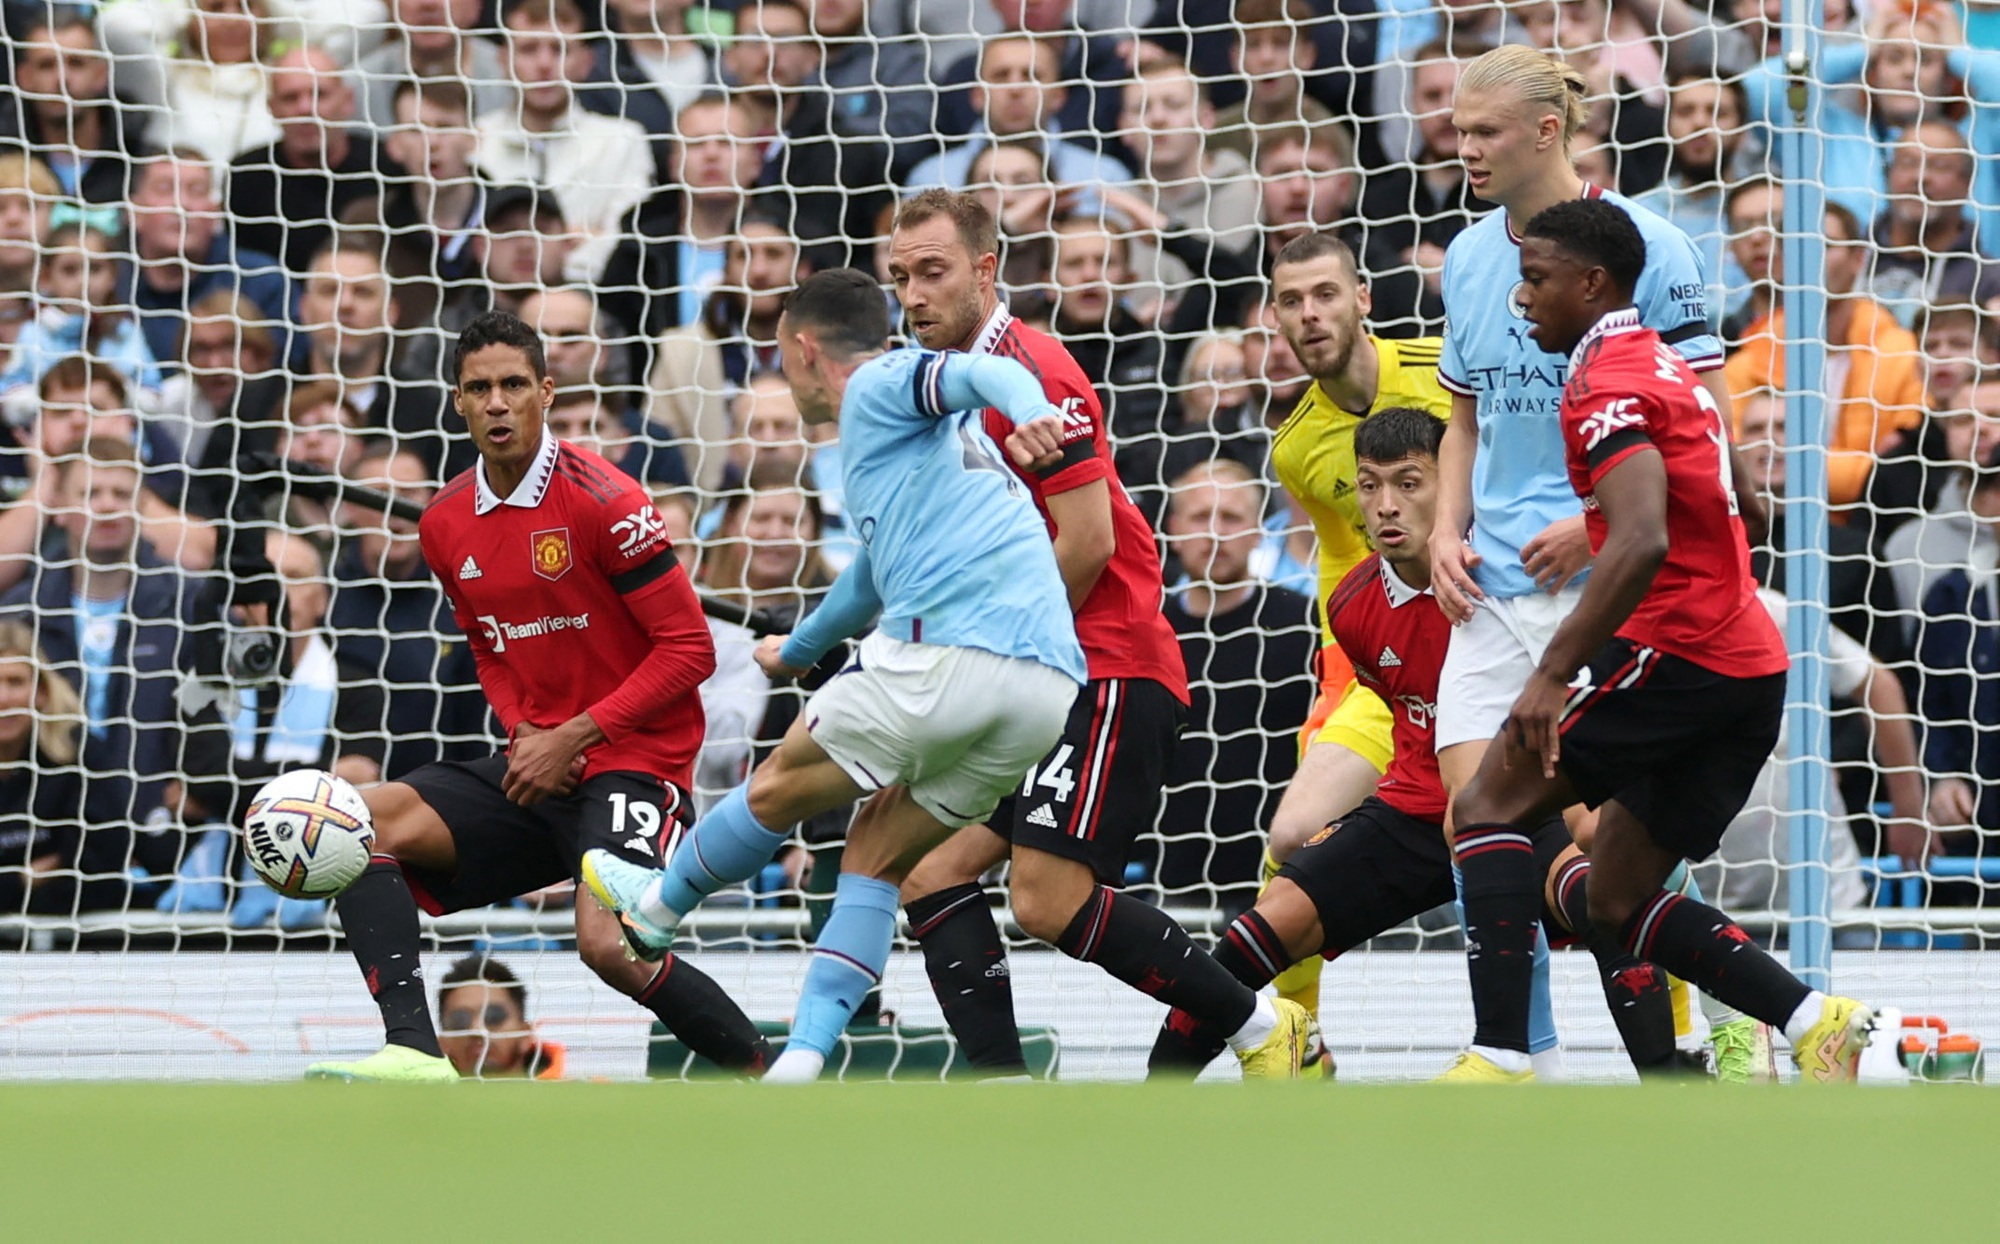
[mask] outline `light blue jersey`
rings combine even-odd
[[[820,607],[804,620],[784,646],[785,663],[805,668],[879,614],[881,632],[905,641],[976,649],[1039,662],[1085,683],[1086,665],[1045,522],[982,425],[982,409],[996,406],[1018,425],[1046,414],[1061,417],[1031,373],[1012,359],[907,349],[890,351],[853,372],[839,414],[847,521],[862,547]]]
[[[1533,340],[1516,295],[1519,282],[1519,243],[1503,210],[1490,213],[1459,234],[1447,248],[1441,281],[1447,321],[1438,379],[1451,392],[1477,398],[1478,450],[1472,473],[1473,545],[1482,560],[1473,574],[1482,591],[1500,598],[1523,596],[1539,590],[1522,565],[1519,549],[1554,522],[1582,512],[1567,475],[1558,411],[1569,360],[1543,351]],[[1722,366],[1723,347],[1708,325],[1708,279],[1698,252],[1687,235],[1653,212],[1620,195],[1590,187],[1585,193],[1619,205],[1632,217],[1647,245],[1646,265],[1634,294],[1644,324],[1656,331],[1699,372]]]

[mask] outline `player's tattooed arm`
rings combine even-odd
[[[1668,488],[1664,459],[1650,445],[1615,462],[1594,484],[1595,499],[1607,523],[1607,534],[1575,610],[1561,623],[1509,717],[1505,731],[1517,744],[1541,758],[1545,775],[1553,779],[1559,757],[1560,723],[1572,679],[1617,632],[1644,598],[1668,552],[1667,505]]]

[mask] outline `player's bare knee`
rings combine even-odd
[[[1015,919],[1025,933],[1043,942],[1056,943],[1098,888],[1099,880],[1088,864],[1049,852],[1028,848],[1015,849],[1009,885]]]
[[[1594,842],[1599,818],[1597,812],[1578,804],[1564,810],[1564,818],[1573,840],[1583,854],[1589,854]]]
[[[1294,963],[1320,953],[1325,947],[1325,933],[1317,907],[1303,889],[1289,878],[1281,876],[1274,879],[1257,901],[1256,910],[1278,936]]]
[[[1053,894],[1043,888],[1014,886],[1011,891],[1012,905],[1015,921],[1028,936],[1049,944],[1058,942],[1083,905],[1082,901],[1072,901],[1072,896],[1060,893]]]
[[[629,995],[633,992],[628,979],[630,963],[626,958],[622,947],[615,941],[599,936],[589,936],[579,927],[576,949],[580,960],[606,983]]]
[[[1288,814],[1283,804],[1274,815],[1270,833],[1269,851],[1273,860],[1283,863],[1319,830],[1325,827],[1325,822],[1314,823],[1316,818],[1296,813]]]
[[[761,825],[774,829],[791,822],[784,816],[785,791],[788,777],[788,769],[775,756],[752,771],[746,793],[746,803],[752,815]]]
[[[1544,883],[1544,893],[1545,901],[1550,910],[1559,914],[1562,912],[1557,891],[1557,883],[1564,869],[1572,859],[1581,857],[1584,853],[1573,844],[1558,854],[1548,870]]]
[[[900,884],[901,900],[907,904],[952,887],[977,881],[978,875],[964,875],[964,869],[957,867],[940,852],[932,852],[910,869]]]
[[[361,795],[369,811],[375,837],[373,854],[399,859],[419,832],[417,812],[426,806],[414,788],[402,782],[391,782],[364,790]]]
[[[1593,870],[1587,893],[1587,906],[1589,917],[1599,930],[1615,938],[1621,935],[1624,927],[1638,907],[1644,896],[1629,891],[1604,875],[1602,870]]]

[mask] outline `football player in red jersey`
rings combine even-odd
[[[1590,860],[1564,879],[1597,931],[1728,1004],[1787,1032],[1803,1080],[1850,1081],[1873,1028],[1873,1011],[1856,1001],[1820,994],[1792,976],[1721,912],[1662,887],[1679,862],[1711,855],[1778,739],[1789,662],[1782,636],[1757,600],[1732,482],[1725,417],[1706,388],[1634,311],[1632,293],[1645,264],[1645,242],[1628,215],[1613,204],[1582,198],[1544,209],[1528,224],[1521,246],[1521,304],[1539,347],[1570,358],[1560,415],[1571,482],[1584,503],[1594,568],[1575,610],[1562,622],[1474,779],[1457,797],[1455,845],[1464,877],[1470,969],[1477,1022],[1474,1046],[1445,1075],[1458,1081],[1522,1079],[1492,1054],[1525,1047],[1530,936],[1539,883],[1525,828],[1578,800],[1601,810]],[[1665,990],[1656,973],[1643,989]]]
[[[998,233],[991,214],[972,196],[934,188],[901,203],[892,231],[889,269],[909,330],[925,348],[999,354],[1028,365],[1065,418],[1061,460],[1038,472],[1015,468],[1047,520],[1092,681],[1078,697],[1063,738],[988,823],[962,830],[922,862],[902,886],[905,909],[948,1023],[973,1067],[995,1075],[1024,1071],[1002,941],[978,879],[1009,858],[1013,913],[1026,932],[1151,994],[1185,975],[1181,966],[1193,947],[1186,934],[1154,907],[1114,897],[1136,837],[1154,826],[1189,700],[1177,636],[1162,613],[1162,574],[1154,531],[1116,478],[1100,400],[1062,344],[1012,317],[996,292]],[[987,432],[1003,444],[1012,429],[999,411],[987,411]]]
[[[645,492],[601,457],[558,441],[543,425],[554,391],[539,336],[513,315],[491,312],[467,325],[452,351],[453,401],[469,427],[480,461],[437,493],[419,525],[422,547],[474,652],[482,687],[510,741],[507,750],[477,762],[432,764],[364,792],[376,831],[375,860],[335,902],[350,946],[384,1019],[385,1049],[357,1062],[316,1064],[308,1077],[392,1081],[450,1080],[457,1074],[439,1050],[419,968],[419,905],[435,914],[487,905],[574,878],[584,850],[599,846],[656,868],[683,809],[705,727],[697,689],[715,666],[712,640],[690,583]],[[616,919],[590,902],[575,905],[578,953],[603,980],[650,1010],[695,1051],[732,1070],[759,1072],[769,1060],[769,1043],[713,981],[686,962],[641,963],[628,957]]]
[[[1291,854],[1254,907],[1228,926],[1213,956],[1247,985],[1259,989],[1292,963],[1314,955],[1333,957],[1455,898],[1451,853],[1443,828],[1447,801],[1437,765],[1434,720],[1451,624],[1431,600],[1430,538],[1439,491],[1437,455],[1446,424],[1433,413],[1410,407],[1389,407],[1372,414],[1354,428],[1357,502],[1374,553],[1355,566],[1329,595],[1326,614],[1341,651],[1353,654],[1354,674],[1389,706],[1393,721],[1393,760],[1371,796]],[[1672,1013],[1664,993],[1634,997],[1626,983],[1642,964],[1614,944],[1592,942],[1614,1018],[1641,1075],[1678,1070]],[[1151,1073],[1197,1073],[1224,1049],[1226,1033],[1177,1010],[1164,1023],[1148,1063]],[[1579,854],[1560,815],[1546,819],[1531,833],[1541,873],[1554,878]],[[1553,906],[1540,913],[1552,941],[1567,938],[1569,917]]]

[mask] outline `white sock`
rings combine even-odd
[[[662,879],[656,878],[642,893],[638,906],[639,913],[647,920],[663,928],[677,928],[683,915],[666,906],[661,897]]]
[[[1789,1042],[1796,1048],[1801,1044],[1807,1033],[1820,1019],[1826,995],[1815,989],[1808,994],[1784,1025],[1783,1030]]]
[[[1234,1050],[1240,1052],[1254,1049],[1263,1044],[1275,1029],[1279,1021],[1279,1016],[1269,997],[1259,993],[1255,998],[1255,1007],[1250,1017],[1239,1030],[1228,1038],[1228,1044]]]
[[[778,1055],[762,1078],[764,1083],[785,1084],[806,1084],[815,1082],[822,1072],[825,1060],[823,1056],[810,1050],[788,1046]]]
[[[1537,1079],[1552,1082],[1559,1082],[1567,1079],[1566,1070],[1560,1046],[1552,1046],[1545,1050],[1528,1054],[1530,1067]]]
[[[1520,1051],[1504,1050],[1476,1044],[1470,1047],[1471,1051],[1484,1057],[1502,1070],[1511,1074],[1516,1074],[1532,1070],[1530,1055]]]

